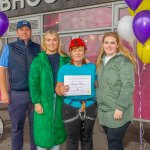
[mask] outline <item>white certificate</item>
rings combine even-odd
[[[69,96],[84,95],[91,95],[91,76],[89,75],[65,75],[64,78],[64,85],[68,85],[69,87],[69,91],[66,93],[68,97]]]

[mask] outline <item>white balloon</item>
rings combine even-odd
[[[126,41],[131,42],[132,42],[136,39],[134,34],[132,26],[133,18],[132,16],[124,16],[123,19],[122,17],[118,23],[118,33],[120,37]]]

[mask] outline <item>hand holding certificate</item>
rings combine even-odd
[[[84,95],[91,95],[91,76],[89,75],[68,75],[64,76],[64,85],[68,85],[69,87],[69,91],[65,94],[68,96]]]

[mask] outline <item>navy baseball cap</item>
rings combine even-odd
[[[29,27],[27,28],[31,29],[31,25],[28,21],[24,20],[23,21],[19,21],[17,24],[17,29],[19,29],[23,27],[24,26]]]

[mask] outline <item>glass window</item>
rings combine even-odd
[[[61,37],[62,46],[62,50],[69,55],[70,55],[69,52],[69,44],[72,38],[71,36],[67,36],[65,37]]]
[[[94,34],[91,34],[87,35],[83,35],[79,37],[82,38],[85,42],[87,46],[87,51],[86,56],[91,62],[96,63],[97,56],[100,49],[100,45],[103,35]]]
[[[8,43],[15,42],[17,39],[17,37],[10,37],[12,38],[8,38]]]
[[[52,30],[59,31],[59,14],[53,14],[49,15],[45,15],[44,18],[44,22],[43,26],[44,28],[44,32],[45,32],[50,29]]]
[[[126,8],[122,8],[124,9],[119,9],[119,19],[120,19],[125,16],[129,15],[128,9]]]
[[[5,44],[5,39],[1,38],[0,39],[0,56],[1,54],[1,53]]]
[[[35,35],[31,37],[32,41],[36,43],[41,44],[41,36],[39,35]]]
[[[141,110],[143,110],[141,116],[142,119],[150,119],[150,113],[149,108],[147,102],[149,101],[150,97],[149,91],[146,89],[149,89],[150,84],[149,80],[150,72],[150,66],[149,64],[145,65],[137,58],[137,62],[135,78],[135,84],[134,97],[134,109],[135,107],[134,116],[136,118],[140,118],[139,107],[140,109],[139,103],[141,100]],[[133,42],[128,42],[124,40],[122,40],[123,45],[131,52],[137,57],[136,47],[137,43],[137,41]],[[129,14],[127,9],[121,9],[120,12],[120,16],[122,17]],[[139,77],[141,80],[141,89],[139,89]],[[139,96],[139,92],[140,92],[142,96],[140,99]],[[138,71],[139,69],[139,73],[138,75]]]
[[[112,8],[110,7],[102,7],[98,8],[94,8],[82,10],[73,11],[69,12],[65,12],[56,14],[45,15],[44,18],[44,31],[50,29],[61,32],[67,31],[78,30],[94,29],[95,28],[110,27],[112,24]]]

